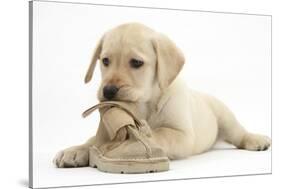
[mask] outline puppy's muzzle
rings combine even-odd
[[[103,89],[103,96],[108,100],[110,100],[114,98],[114,97],[117,93],[119,89],[120,88],[118,88],[114,85],[106,85]]]

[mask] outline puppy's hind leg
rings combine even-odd
[[[255,151],[267,150],[270,146],[270,139],[266,136],[255,134],[249,132],[244,128],[241,125],[237,120],[234,115],[222,102],[217,99],[213,97],[208,97],[207,99],[217,118],[219,130],[219,136],[225,141],[234,145],[238,148],[243,149]]]

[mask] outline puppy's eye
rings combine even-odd
[[[103,58],[102,61],[105,67],[106,66],[107,67],[108,66],[110,62],[108,58]]]
[[[131,59],[130,62],[131,67],[136,68],[137,68],[141,67],[144,63],[143,61],[135,59]]]

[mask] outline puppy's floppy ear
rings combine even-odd
[[[153,37],[152,41],[155,51],[156,51],[157,63],[156,67],[157,77],[160,87],[160,89],[164,89],[170,85],[176,77],[185,63],[185,59],[181,51],[169,38],[162,34],[158,33]]]
[[[92,79],[93,74],[96,64],[96,63],[99,58],[101,52],[103,40],[103,39],[104,38],[100,39],[97,45],[91,60],[91,62],[88,68],[86,75],[84,79],[84,82],[87,83]]]

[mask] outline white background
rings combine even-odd
[[[16,7],[10,9],[6,8],[4,10],[16,10],[14,11],[1,11],[1,14],[13,13],[17,12],[19,14],[9,14],[11,20],[7,19],[9,15],[1,15],[1,19],[6,19],[7,26],[1,30],[1,41],[5,41],[2,51],[4,56],[1,65],[7,66],[2,68],[1,78],[2,86],[7,87],[3,91],[3,102],[1,102],[4,111],[2,114],[4,119],[2,128],[9,132],[2,132],[3,146],[1,156],[4,167],[3,169],[5,176],[3,180],[5,184],[14,184],[13,188],[21,186],[26,183],[27,175],[27,126],[27,67],[27,28],[26,24],[27,20],[27,9],[21,10]],[[271,182],[278,178],[278,173],[280,165],[277,160],[280,155],[278,151],[278,130],[277,113],[277,103],[280,103],[277,98],[277,93],[281,94],[277,89],[277,80],[278,64],[274,64],[273,74],[274,78],[273,86],[274,90],[273,107],[273,130],[274,145],[274,159],[273,176],[245,177],[217,179],[198,180],[193,180],[177,182],[157,183],[145,184],[148,186],[179,186],[187,184],[191,187],[206,186],[214,185],[219,187],[222,179],[225,187],[229,183],[229,188],[236,187],[243,183],[247,187],[255,185],[259,188],[266,187]],[[173,2],[173,5],[168,3],[164,5],[162,1],[154,4],[149,4],[144,1],[142,4],[132,4],[163,7],[177,7],[192,9],[219,10],[223,11],[246,12],[254,12],[271,14],[275,15],[275,5],[263,3],[255,4],[235,1],[235,4],[228,3],[224,5],[223,3],[213,3],[190,4],[186,5]],[[276,15],[273,20],[274,32],[273,55],[274,53],[273,62],[278,62],[279,58],[277,53],[278,47],[278,39],[280,43],[280,38],[276,34],[280,33],[280,29],[277,24],[280,15]],[[16,182],[12,183],[14,179],[13,175],[17,175]],[[141,183],[140,185],[134,185],[134,187],[143,187]],[[132,187],[132,185],[124,185],[121,187]],[[6,36],[13,34],[10,38]],[[7,53],[7,49],[12,50]],[[17,26],[13,24],[18,23]],[[17,20],[23,18],[19,21]]]

